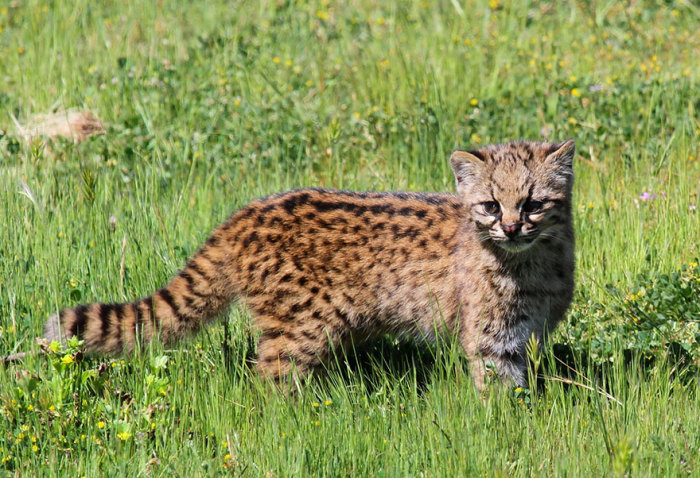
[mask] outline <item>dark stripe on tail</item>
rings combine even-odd
[[[102,340],[106,339],[108,336],[111,323],[111,313],[114,309],[114,304],[98,304],[98,315],[101,322],[101,336]]]
[[[195,290],[195,281],[191,274],[187,270],[183,270],[178,275],[187,281],[187,288],[190,293],[199,298],[205,300],[207,299],[209,294],[203,294]]]
[[[122,328],[122,321],[124,316],[124,312],[125,304],[120,303],[114,305],[115,314],[117,321],[116,328],[118,345],[118,349],[121,349],[123,347]]]
[[[165,288],[158,291],[159,296],[169,305],[172,310],[175,317],[179,322],[183,322],[185,318],[180,312],[178,307],[169,291]]]
[[[75,317],[74,323],[70,325],[69,336],[76,336],[80,339],[82,339],[88,319],[89,305],[80,305],[74,309]]]
[[[212,278],[210,278],[194,260],[190,260],[185,269],[183,272],[187,271],[189,269],[193,270],[195,272],[205,280],[211,284],[212,282]]]
[[[217,276],[211,277],[207,274],[192,259],[185,268],[178,275],[187,281],[188,285],[188,290],[193,294],[207,302],[211,299],[221,302],[228,302],[229,298],[227,295],[216,292],[215,286],[218,280]],[[205,288],[205,292],[199,292],[194,288],[198,285]],[[202,278],[204,282],[200,281],[193,277],[192,272],[193,272]]]

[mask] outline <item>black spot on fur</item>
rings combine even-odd
[[[246,237],[243,241],[243,245],[245,248],[249,247],[251,243],[259,241],[258,240],[258,235],[256,231],[254,231]]]
[[[279,281],[281,283],[283,283],[291,281],[292,277],[292,274],[288,273],[282,276]]]
[[[287,335],[285,331],[286,330],[275,328],[269,328],[271,329],[266,329],[262,334],[260,338],[261,342],[263,340],[270,340],[275,339],[281,336]]]
[[[313,300],[311,298],[302,303],[294,303],[290,309],[290,313],[293,314],[297,314],[302,311],[308,309],[308,308],[311,304]]]
[[[317,336],[305,330],[300,333],[305,337],[305,338],[310,340],[315,341],[317,340]]]
[[[370,207],[371,212],[376,215],[384,213],[390,215],[390,216],[395,214],[395,212],[394,208],[387,204],[381,204],[377,205],[374,205]]]
[[[257,208],[250,206],[240,211],[240,215],[238,219],[244,219],[248,218],[254,214],[258,212]]]
[[[295,208],[308,202],[310,195],[307,193],[302,193],[300,194],[293,194],[283,201],[282,206],[286,211],[287,213],[292,214]]]

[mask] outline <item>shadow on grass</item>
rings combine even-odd
[[[694,365],[691,354],[679,343],[674,342],[668,344],[662,353],[652,356],[644,354],[637,350],[628,348],[621,350],[619,356],[621,360],[619,364],[595,360],[586,353],[575,349],[569,345],[556,343],[551,345],[551,350],[544,354],[543,368],[545,372],[538,377],[537,386],[541,391],[549,379],[561,379],[565,388],[569,388],[583,381],[587,384],[594,384],[607,389],[610,385],[610,378],[615,374],[630,370],[647,373],[659,368],[668,373],[668,381],[677,379],[681,384],[686,385],[697,379],[698,368]]]
[[[469,376],[468,361],[462,352],[447,344],[440,346],[421,344],[411,340],[400,341],[386,337],[343,354],[338,354],[327,367],[327,375],[333,375],[348,383],[359,378],[370,394],[388,381],[397,382],[408,379],[421,395],[439,373],[462,373]],[[668,380],[678,379],[684,385],[697,379],[697,368],[693,364],[690,354],[678,343],[668,344],[664,356],[646,356],[633,349],[621,350],[622,366],[594,361],[589,355],[566,344],[553,343],[544,351],[536,385],[539,391],[544,391],[547,382],[553,380],[561,381],[566,390],[581,383],[608,389],[611,383],[610,377],[626,370],[637,370],[643,373],[649,373],[659,367],[668,372]]]

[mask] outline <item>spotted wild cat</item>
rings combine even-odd
[[[407,333],[430,339],[436,332],[455,333],[466,350],[477,387],[484,387],[485,364],[492,363],[502,380],[524,386],[526,382],[525,344],[533,332],[539,339],[562,320],[573,296],[574,238],[571,213],[574,141],[560,143],[518,142],[487,146],[471,152],[455,151],[449,160],[456,178],[457,194],[390,192],[356,192],[313,189],[294,190],[257,200],[236,212],[218,228],[170,283],[150,296],[132,303],[114,304],[94,303],[64,310],[49,319],[44,332],[48,340],[76,336],[84,340],[86,351],[117,352],[132,350],[137,339],[147,341],[158,335],[166,344],[180,338],[226,310],[233,298],[243,298],[254,314],[254,324],[260,331],[257,367],[264,376],[277,380],[299,377],[322,364],[333,350],[387,333]]]

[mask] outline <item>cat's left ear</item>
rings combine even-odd
[[[484,160],[483,156],[477,151],[465,151],[455,150],[450,157],[450,165],[456,179],[457,186],[473,183]]]
[[[575,153],[575,143],[573,139],[569,139],[563,142],[551,144],[547,152],[545,161],[564,173],[568,175],[573,175],[573,164]]]

